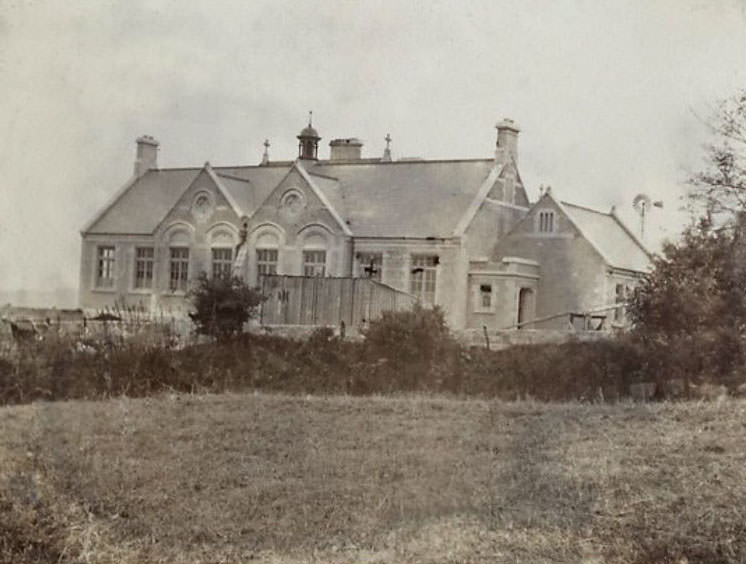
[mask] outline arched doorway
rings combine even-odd
[[[532,324],[525,322],[530,322],[534,317],[534,293],[533,289],[524,287],[519,290],[518,301],[517,323],[519,329],[526,328],[532,328]]]

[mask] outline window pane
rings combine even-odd
[[[232,271],[232,266],[233,250],[230,248],[212,248],[212,274],[214,278],[230,278]]]
[[[136,289],[143,289],[152,288],[154,266],[154,249],[151,247],[136,247],[135,272],[135,283],[134,285]]]
[[[183,247],[172,247],[170,250],[171,261],[170,259],[170,287],[172,291],[186,291],[188,282],[189,248]]]
[[[430,305],[434,304],[434,299],[436,286],[437,266],[440,258],[436,255],[412,255],[411,260],[412,269],[411,272],[410,285],[411,293],[418,297],[423,304]]]
[[[322,250],[315,250],[313,251],[303,251],[303,268],[304,276],[317,277],[321,277],[325,276],[326,251]]]
[[[380,281],[382,278],[382,253],[360,253],[358,256],[358,276],[364,278],[369,278]]]
[[[100,246],[97,250],[96,282],[96,286],[101,287],[113,287],[114,281],[115,248],[111,246]]]
[[[279,254],[277,249],[257,249],[257,271],[259,275],[262,275],[277,274],[278,253]]]
[[[481,306],[484,308],[490,308],[492,299],[492,289],[491,285],[481,285],[480,290]]]

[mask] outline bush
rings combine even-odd
[[[412,310],[384,312],[379,319],[372,321],[364,333],[365,339],[364,357],[368,362],[366,377],[371,378],[373,387],[384,392],[390,389],[437,389],[447,375],[458,369],[456,361],[461,348],[448,329],[443,312],[439,307],[425,308],[417,304]]]
[[[188,296],[195,310],[190,316],[195,324],[197,333],[210,336],[222,340],[241,332],[244,324],[255,315],[256,309],[262,302],[264,298],[259,292],[251,288],[240,278],[235,276],[227,277],[209,277],[203,272],[199,276],[194,287],[190,291]]]

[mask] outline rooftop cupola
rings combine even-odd
[[[303,159],[316,160],[318,159],[318,143],[321,138],[316,130],[312,127],[312,112],[309,112],[309,121],[308,126],[303,129],[297,137],[299,141],[299,158]]]
[[[496,155],[496,161],[504,164],[508,162],[508,158],[512,157],[516,164],[518,163],[518,136],[520,129],[516,123],[511,119],[505,118],[496,125],[497,132]]]

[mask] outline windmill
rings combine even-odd
[[[651,206],[662,208],[664,203],[661,201],[652,202],[650,198],[645,194],[639,193],[633,200],[633,207],[640,216],[640,240],[644,242],[645,232],[646,217],[649,212]]]

